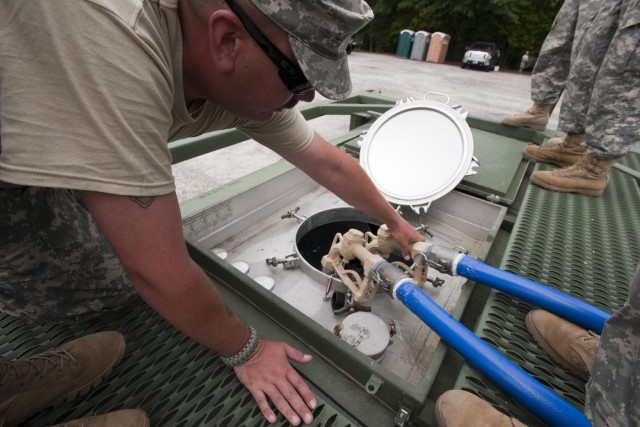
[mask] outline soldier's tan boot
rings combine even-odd
[[[552,104],[543,104],[535,102],[533,106],[526,111],[522,113],[510,116],[504,117],[501,121],[502,124],[515,127],[521,127],[530,128],[535,130],[542,131],[546,129],[546,126],[549,120],[549,114]]]
[[[538,308],[528,313],[525,319],[525,325],[536,341],[552,360],[586,381],[590,376],[596,349],[601,337],[553,314]]]
[[[144,411],[136,409],[125,409],[101,415],[87,417],[55,425],[49,427],[150,427],[150,422],[148,416]]]
[[[83,337],[67,343],[55,349],[27,358],[8,362],[0,360],[0,426],[5,427],[14,426],[50,406],[59,404],[85,394],[102,381],[102,380],[122,358],[125,350],[125,338],[118,332],[102,332]]]
[[[585,133],[575,134],[562,133],[561,135],[550,139],[544,145],[540,146],[532,144],[526,147],[523,154],[525,158],[531,159],[540,162],[548,163],[563,167],[571,166],[579,162],[586,152],[586,146],[582,145],[585,137]]]
[[[597,160],[587,153],[581,159],[579,163],[568,167],[547,171],[537,171],[532,174],[530,179],[534,183],[545,188],[556,191],[577,193],[590,196],[600,196],[604,191],[608,184],[608,179],[609,173],[616,160]]]
[[[502,413],[489,404],[473,394],[460,390],[451,390],[442,394],[437,400],[435,410],[436,420],[439,427],[467,427],[471,426],[478,427],[526,427],[526,425],[517,420]]]

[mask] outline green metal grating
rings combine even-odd
[[[51,325],[36,325],[7,315],[0,317],[0,353],[4,359],[20,358],[49,349],[69,340],[95,332],[107,330],[117,330],[126,336],[127,347],[124,359],[104,381],[87,395],[55,408],[46,410],[23,425],[38,427],[125,408],[142,408],[150,415],[152,427],[230,426],[268,426],[249,393],[237,379],[232,369],[226,367],[214,353],[190,339],[171,326],[140,299],[136,297],[128,306],[118,312],[108,314],[97,320],[73,326]],[[314,412],[314,426],[339,427],[357,426],[362,424],[353,420],[318,391],[314,390],[319,406]],[[241,313],[243,309],[231,294],[222,290],[229,305],[234,311]],[[289,425],[281,415],[274,426]],[[264,323],[255,323],[259,330],[266,327]]]
[[[528,186],[501,268],[554,287],[611,312],[623,306],[628,293],[628,286],[640,257],[640,191],[637,181],[627,174],[613,170],[610,183],[603,197],[591,197],[547,191],[534,185]],[[492,291],[475,328],[475,333],[540,381],[578,408],[584,407],[584,381],[554,364],[537,345],[524,326],[524,317],[533,307],[500,292]],[[489,380],[466,363],[458,375],[455,388],[470,391],[532,427],[543,423],[501,391]],[[621,163],[638,170],[640,165],[640,155],[630,154]],[[544,165],[537,165],[536,170],[549,169]]]

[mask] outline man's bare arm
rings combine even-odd
[[[230,356],[239,352],[248,340],[249,332],[243,321],[232,313],[225,304],[221,296],[198,265],[189,257],[184,240],[178,202],[175,193],[154,197],[132,197],[85,191],[80,192],[82,199],[133,281],[137,291],[145,301],[174,326],[197,341],[225,356]],[[310,422],[311,411],[315,406],[313,395],[304,382],[288,362],[288,358],[301,362],[308,362],[311,358],[283,343],[263,339],[255,356],[242,366],[235,368],[237,375],[251,392],[267,419],[275,422],[275,415],[269,406],[268,397],[293,425],[300,424],[300,417]]]
[[[131,197],[92,192],[81,192],[82,199],[133,281],[143,299],[171,323],[203,344],[224,355],[232,355],[242,348],[248,337],[248,331],[241,319],[229,314],[220,295],[203,272],[189,257],[180,226],[181,220],[175,194],[155,197]],[[211,325],[208,329],[201,325]]]

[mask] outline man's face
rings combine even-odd
[[[247,73],[247,84],[242,89],[252,89],[244,94],[251,99],[242,109],[233,112],[243,117],[259,120],[268,120],[274,112],[292,108],[300,101],[310,101],[314,98],[315,92],[300,69],[290,46],[286,33],[280,29],[269,31],[269,37],[258,28],[245,11],[232,0],[227,1],[233,13],[241,20],[247,35],[247,47],[251,64],[241,65],[240,70]]]
[[[246,66],[246,88],[243,92],[245,101],[230,110],[241,117],[257,120],[269,120],[275,112],[293,108],[301,101],[310,102],[315,98],[315,90],[310,90],[302,94],[295,95],[289,91],[278,74],[278,67],[255,45],[255,53],[249,56],[254,64]],[[294,57],[287,42],[284,51],[289,50],[289,54]]]

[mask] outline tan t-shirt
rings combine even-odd
[[[242,120],[209,103],[195,121],[188,115],[183,95],[181,32],[176,0],[97,0],[69,1],[31,0],[27,1],[0,1],[0,183],[90,190],[126,195],[162,195],[174,191],[175,187],[171,171],[171,156],[166,142],[212,130],[236,127],[251,137],[280,153],[300,151],[309,145],[314,133],[297,110],[278,113],[268,122]]]

